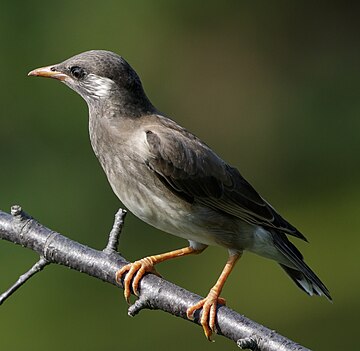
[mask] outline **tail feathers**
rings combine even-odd
[[[308,278],[305,274],[300,271],[293,269],[282,264],[279,264],[289,276],[293,280],[297,286],[311,296],[316,295],[320,296],[325,295],[331,302],[332,299],[328,290],[322,282],[316,276],[318,282],[316,283],[312,280]]]
[[[291,263],[291,267],[280,263],[280,265],[295,283],[301,289],[311,296],[314,295],[325,295],[331,302],[332,299],[328,290],[326,287],[317,276],[304,261],[303,257],[299,251],[287,238],[285,234],[280,233],[276,233],[273,237],[276,248],[290,261],[289,264]]]

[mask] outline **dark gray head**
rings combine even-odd
[[[111,104],[113,108],[118,109],[121,115],[132,116],[139,116],[154,112],[154,108],[146,96],[141,83],[140,79],[137,74],[125,60],[120,56],[112,52],[103,50],[92,50],[77,55],[70,58],[61,63],[37,69],[30,72],[29,75],[34,76],[40,76],[54,78],[60,80],[83,97],[88,104],[90,108],[103,108]]]

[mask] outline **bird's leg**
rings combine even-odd
[[[122,276],[128,271],[123,282],[124,291],[124,295],[127,302],[130,303],[131,287],[135,295],[138,296],[138,286],[141,279],[145,273],[149,272],[154,274],[159,275],[155,270],[154,265],[159,263],[173,258],[185,256],[191,254],[197,254],[202,252],[206,247],[199,249],[195,249],[190,246],[188,247],[153,256],[149,256],[134,262],[126,265],[116,272],[116,282],[121,283]]]
[[[226,300],[218,296],[222,293],[221,292],[223,287],[228,277],[236,263],[241,256],[241,253],[234,254],[230,254],[230,255],[224,268],[215,285],[211,289],[206,297],[193,306],[189,307],[187,310],[187,317],[193,320],[195,311],[202,308],[202,315],[200,320],[200,324],[202,325],[205,335],[211,341],[211,336],[213,332],[216,332],[215,325],[216,316],[217,310],[217,304],[226,304]]]

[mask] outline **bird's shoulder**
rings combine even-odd
[[[226,164],[213,150],[194,134],[167,117],[156,115],[147,122],[144,126],[144,131],[146,135],[146,140],[152,155],[153,161],[166,161],[170,167],[171,165],[178,170],[182,170],[182,177],[191,177],[214,176],[226,182]]]

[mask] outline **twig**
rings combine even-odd
[[[35,262],[34,266],[25,273],[19,277],[19,279],[6,291],[0,295],[0,305],[9,297],[19,288],[29,279],[35,274],[42,270],[45,266],[49,264],[49,262],[45,260],[42,256],[36,264]]]
[[[111,231],[109,235],[108,243],[106,247],[103,251],[108,253],[117,252],[119,243],[120,236],[124,223],[125,217],[127,213],[127,211],[122,209],[119,209],[115,215],[115,218],[113,226]]]
[[[48,263],[60,264],[90,275],[119,287],[115,280],[115,273],[128,262],[115,251],[125,213],[122,211],[122,220],[117,217],[107,247],[102,251],[93,249],[69,239],[64,236],[45,227],[23,212],[20,207],[12,207],[12,216],[0,210],[0,238],[26,247],[38,253]],[[254,350],[269,351],[310,351],[304,347],[251,320],[224,306],[219,306],[217,317],[217,333],[237,342],[239,347],[250,347]],[[175,285],[153,274],[148,274],[140,281],[140,296],[134,305],[130,307],[128,313],[133,316],[143,309],[159,309],[188,320],[186,316],[186,309],[199,301],[201,297]],[[197,313],[193,322],[198,324],[201,313]]]

